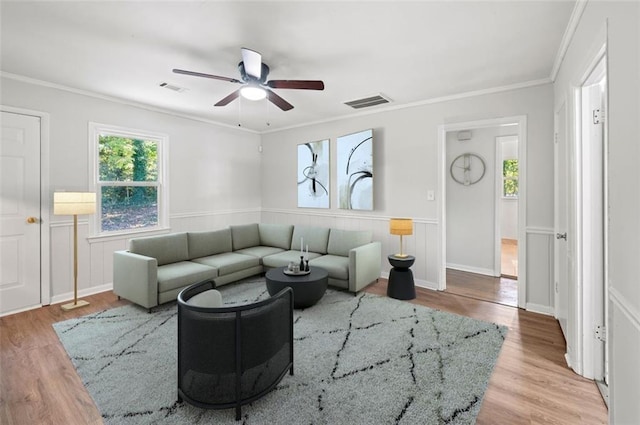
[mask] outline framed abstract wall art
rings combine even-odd
[[[338,203],[340,209],[367,210],[373,210],[373,129],[343,136],[337,138],[337,169]]]
[[[298,207],[313,208],[329,208],[330,204],[329,189],[330,191],[329,139],[297,145],[298,159],[297,180],[298,192]]]

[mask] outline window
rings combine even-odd
[[[517,199],[518,195],[518,179],[519,175],[518,164],[518,159],[508,159],[503,161],[503,197],[508,198]]]
[[[96,217],[96,233],[103,234],[129,232],[158,229],[166,226],[166,206],[163,201],[167,199],[163,176],[165,169],[163,158],[163,149],[166,144],[166,136],[151,133],[96,124],[91,124],[95,185],[98,205]]]

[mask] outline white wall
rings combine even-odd
[[[640,168],[637,163],[640,156],[640,31],[640,2],[598,2],[592,1],[587,4],[554,85],[554,95],[556,108],[565,101],[569,108],[569,117],[573,117],[572,91],[586,65],[585,61],[593,54],[593,50],[604,29],[608,28],[606,35],[608,47],[609,110],[607,114],[609,151],[608,156],[608,212],[609,216],[608,237],[609,280],[607,286],[609,297],[609,334],[610,372],[609,376],[610,404],[610,423],[618,425],[637,424],[640,417],[640,313],[640,197]],[[575,291],[569,296],[577,298],[572,301],[580,303],[580,295]],[[569,128],[569,139],[574,137],[573,129]]]
[[[412,268],[418,284],[434,288],[438,285],[437,243],[438,204],[442,199],[441,193],[436,193],[436,201],[427,201],[427,190],[436,190],[438,179],[438,127],[443,124],[521,115],[527,115],[528,200],[526,225],[539,232],[544,231],[543,240],[551,239],[553,224],[553,128],[552,85],[545,85],[387,111],[263,134],[262,175],[263,222],[289,222],[372,230],[376,239],[383,242],[383,270],[386,274],[390,268],[385,256],[398,250],[398,239],[388,234],[388,218],[393,216],[412,217],[415,224],[414,235],[405,238],[406,251],[416,256],[416,263]],[[341,210],[337,208],[335,178],[331,183],[331,208],[322,210],[297,209],[296,200],[296,144],[330,138],[332,177],[336,172],[336,137],[368,128],[374,128],[374,212]],[[539,250],[536,245],[530,252],[529,265],[534,269],[547,271],[546,276],[529,276],[528,297],[530,302],[550,309],[553,303],[548,249]]]
[[[492,276],[494,275],[495,254],[496,174],[496,136],[513,131],[511,127],[493,127],[489,128],[471,129],[471,140],[458,141],[457,131],[448,132],[446,136],[446,203],[446,240],[447,248],[446,259],[447,267]],[[485,161],[485,175],[479,182],[466,186],[455,182],[448,171],[453,160],[460,155],[468,152],[479,155]]]
[[[50,113],[50,162],[43,167],[50,172],[44,179],[49,181],[49,193],[59,190],[85,190],[89,187],[88,150],[88,125],[89,121],[168,134],[169,138],[169,174],[170,208],[169,215],[171,231],[194,230],[224,227],[232,223],[259,222],[261,201],[259,135],[240,130],[188,119],[49,87],[5,78],[1,79],[3,105]],[[87,217],[79,217],[79,293],[84,294],[110,289],[112,282],[112,251],[127,248],[128,238],[112,237],[87,240],[89,229]],[[53,303],[72,298],[73,282],[72,261],[73,251],[72,222],[69,216],[44,217],[44,225],[51,234],[51,293]]]

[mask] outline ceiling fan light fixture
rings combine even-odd
[[[256,101],[266,98],[267,93],[263,88],[251,85],[243,87],[240,91],[241,95],[245,98],[249,100]]]

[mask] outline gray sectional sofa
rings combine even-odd
[[[323,268],[329,272],[329,285],[356,293],[379,277],[381,272],[381,243],[372,240],[371,232],[276,224],[255,223],[244,225],[235,225],[221,230],[173,233],[164,235],[130,239],[129,250],[114,252],[114,293],[148,309],[175,299],[180,291],[191,284],[209,280],[213,281],[217,287],[254,275],[262,273],[271,268],[289,265],[290,261],[300,263],[300,238],[308,249],[309,264]]]

